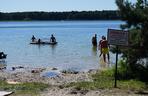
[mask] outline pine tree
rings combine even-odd
[[[140,72],[145,74],[147,73],[148,65],[147,63],[139,62],[142,61],[144,60],[142,59],[148,58],[148,1],[146,0],[137,0],[137,2],[133,3],[132,3],[127,0],[116,0],[116,3],[119,9],[122,20],[126,21],[126,24],[121,26],[123,27],[122,28],[128,29],[130,34],[130,44],[128,49],[123,51],[123,56],[127,58],[128,58],[128,62],[127,60],[129,66],[128,66],[130,71],[132,71],[128,73],[130,74],[134,74],[136,77],[138,73],[138,75],[141,79]],[[144,66],[141,65],[144,64]],[[145,77],[148,75],[144,76]],[[144,72],[146,71],[146,73]]]

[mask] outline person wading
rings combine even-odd
[[[96,47],[97,45],[97,34],[94,34],[96,35],[92,37],[92,45]]]
[[[107,53],[108,63],[110,61],[109,52],[109,47],[108,49],[109,45],[108,47],[108,41],[107,41],[105,36],[102,36],[102,41],[101,39],[99,43],[100,53],[100,57],[103,53],[103,59],[105,63],[106,61],[106,55]]]

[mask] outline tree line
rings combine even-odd
[[[0,21],[6,21],[19,20],[23,21],[36,20],[120,20],[121,18],[121,16],[120,16],[118,11],[114,10],[104,10],[102,11],[78,11],[62,12],[16,12],[6,13],[0,12]]]

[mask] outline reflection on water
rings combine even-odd
[[[54,55],[56,50],[57,44],[53,45],[50,45],[52,51],[52,55]]]
[[[0,64],[6,64],[7,63],[5,59],[0,59]]]
[[[41,47],[41,45],[40,44],[37,44],[39,51]]]
[[[0,71],[2,69],[6,69],[7,66],[7,62],[5,60],[1,59],[0,60]]]
[[[109,63],[105,62],[104,61],[102,55],[99,59],[100,69],[104,69],[109,67]]]
[[[95,56],[97,56],[97,46],[92,46],[92,54]]]
[[[100,69],[104,69],[110,67],[114,66],[113,65],[111,65],[115,63],[108,61],[110,62],[104,62],[103,57],[102,55],[100,58],[99,56],[99,61]]]

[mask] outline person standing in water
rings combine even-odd
[[[31,39],[32,41],[33,42],[34,42],[36,38],[35,38],[34,34]]]
[[[41,39],[39,37],[38,41],[39,45],[41,43]]]
[[[53,35],[53,33],[50,38],[50,42],[56,42],[56,39]]]
[[[92,45],[96,47],[97,45],[97,34],[94,34],[96,35],[92,37]]]
[[[100,42],[99,40],[98,50],[100,50],[100,54],[99,56],[100,58],[102,54],[102,50],[101,43],[104,37],[105,36],[102,36]]]
[[[102,36],[102,41],[101,39],[99,43],[100,53],[100,57],[103,53],[103,59],[105,63],[106,61],[106,55],[107,53],[108,63],[110,61],[109,52],[109,47],[108,49],[109,45],[108,47],[108,41],[107,41],[105,36]]]

